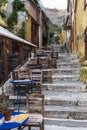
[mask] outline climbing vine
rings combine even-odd
[[[0,6],[5,5],[8,1],[9,0],[0,0]]]
[[[13,27],[16,23],[17,25],[18,16],[17,12],[12,12],[12,14],[8,17],[7,22],[8,26],[11,27]]]
[[[12,4],[13,7],[13,11],[9,17],[8,16],[7,23],[10,28],[13,28],[15,24],[16,26],[18,19],[18,11],[24,11],[28,12],[26,10],[23,2],[19,0],[14,0]],[[15,34],[19,36],[20,37],[25,38],[25,24],[23,21],[22,28],[21,29],[17,29]]]
[[[23,2],[19,0],[14,0],[13,5],[13,12],[16,11],[16,12],[21,11],[26,11],[25,7]]]
[[[22,23],[22,28],[17,31],[16,35],[24,39],[25,39],[25,32],[26,34],[25,27],[25,22]]]

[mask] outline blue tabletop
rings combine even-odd
[[[23,124],[25,124],[27,122],[28,118],[26,119],[22,122],[21,123],[13,122],[9,122],[5,123],[7,122],[1,123],[0,124],[0,130],[7,130],[19,127],[20,126]],[[14,115],[18,115],[23,113],[21,112],[14,112],[13,111],[12,116]],[[0,114],[0,120],[3,116],[3,114]]]
[[[10,80],[10,83],[17,84],[27,83],[31,83],[33,81],[29,79],[25,79],[23,80]]]

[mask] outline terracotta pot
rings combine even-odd
[[[4,113],[4,120],[7,121],[11,120],[11,113],[12,112],[8,111]]]

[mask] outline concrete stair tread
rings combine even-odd
[[[74,65],[72,66],[77,65],[78,65],[79,68],[80,64],[79,62],[73,62],[67,61],[65,62],[58,62],[58,65]]]
[[[83,106],[57,106],[49,105],[45,105],[45,109],[44,107],[45,111],[56,112],[81,112],[82,113],[87,112],[87,106],[81,107]]]
[[[87,126],[86,128],[82,127],[77,126],[79,127],[70,127],[62,126],[54,125],[50,124],[52,125],[47,125],[43,128],[45,128],[45,130],[87,130]]]
[[[85,84],[79,81],[73,81],[75,82],[70,81],[66,82],[68,81],[59,81],[61,82],[49,83],[44,83],[41,85],[45,85],[56,86],[60,86],[61,85],[65,87],[65,86],[69,86],[72,85],[76,87],[76,86],[80,87],[84,85],[85,87],[86,85]]]
[[[53,125],[59,127],[60,125],[63,129],[65,126],[65,128],[70,130],[70,128],[73,130],[74,129],[75,130],[75,129],[78,130],[79,130],[79,128],[83,127],[81,128],[85,128],[85,126],[87,130],[87,121],[87,120],[81,120],[67,119],[63,119],[49,118],[45,118],[44,122],[45,120],[45,126],[46,124],[49,125]],[[73,126],[73,129],[72,128]],[[75,127],[76,127],[77,128],[75,128]],[[59,128],[59,130],[60,130],[60,129]],[[82,130],[83,130],[84,129],[82,129]]]
[[[54,78],[58,77],[59,78],[64,77],[62,78],[67,78],[70,77],[68,78],[72,77],[70,78],[76,77],[80,77],[80,75],[78,74],[61,74],[59,75],[55,75],[51,76]]]
[[[45,100],[58,100],[63,101],[61,100],[66,101],[78,101],[79,100],[80,101],[84,100],[85,102],[87,99],[87,92],[84,96],[84,93],[78,93],[64,92],[60,92],[48,91],[44,91],[43,93],[45,96]]]
[[[73,71],[80,70],[80,68],[76,68],[72,67],[74,68],[59,68],[55,69],[55,68],[51,70],[54,71],[58,71],[56,70],[60,71],[58,70],[64,70],[68,71],[73,70]]]

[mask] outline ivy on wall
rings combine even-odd
[[[16,12],[21,11],[26,11],[25,7],[23,2],[19,0],[14,0],[13,5],[13,12],[16,11]]]
[[[28,12],[26,10],[23,2],[19,0],[14,0],[12,5],[13,7],[13,11],[9,17],[8,16],[7,23],[10,28],[12,28],[17,24],[18,20],[18,11],[24,11]],[[25,38],[25,24],[23,21],[22,28],[17,30],[16,35],[17,35],[22,38]]]
[[[4,5],[9,1],[7,0],[0,0],[0,5],[1,7],[4,3]]]
[[[15,24],[17,24],[18,19],[18,15],[17,12],[12,12],[12,14],[8,17],[7,22],[8,26],[12,28]]]
[[[6,16],[4,12],[0,10],[0,15],[2,18],[6,18]]]

